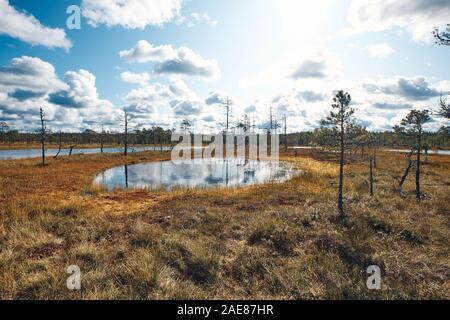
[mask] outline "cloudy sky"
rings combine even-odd
[[[0,120],[19,130],[35,130],[39,108],[43,106],[51,129],[77,131],[87,129],[99,130],[102,125],[111,130],[121,128],[124,107],[128,110],[133,128],[150,127],[154,125],[176,128],[184,118],[192,120],[196,130],[211,131],[223,128],[226,98],[231,98],[233,122],[238,122],[246,113],[257,125],[268,121],[270,107],[279,120],[287,115],[289,131],[314,129],[330,108],[333,91],[341,89],[351,92],[359,123],[373,130],[390,130],[412,108],[435,108],[441,92],[450,92],[450,47],[435,46],[431,32],[435,26],[443,26],[450,22],[450,0],[154,0],[64,0],[58,1],[0,0]],[[72,3],[81,7],[81,30],[67,28],[67,9]],[[428,126],[434,130],[444,123],[437,119]]]

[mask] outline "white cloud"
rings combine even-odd
[[[371,44],[365,47],[365,51],[369,54],[369,56],[376,58],[384,58],[394,53],[394,50],[389,44],[385,43],[381,43],[377,44]]]
[[[379,81],[363,81],[363,86],[367,92],[375,94],[393,95],[399,97],[414,101],[425,101],[439,96],[439,92],[436,88],[432,86],[426,78],[421,76],[413,77],[397,77],[383,79]]]
[[[190,16],[193,21],[192,23],[195,24],[201,24],[203,23],[208,25],[212,27],[215,27],[218,23],[218,21],[214,19],[213,19],[206,13],[201,13],[193,12],[195,13],[191,13]]]
[[[22,56],[23,57],[13,58],[10,64],[5,66],[0,67],[0,91],[5,90],[18,89],[34,91],[41,91],[45,92],[65,89],[66,85],[58,79],[53,65],[38,58],[34,57]]]
[[[66,38],[66,34],[63,29],[55,28],[50,28],[42,25],[35,17],[24,12],[21,12],[11,6],[7,0],[0,0],[0,34],[5,34],[12,37],[33,45],[39,45],[51,48],[61,48],[68,50],[71,48],[72,44],[70,40]]]
[[[128,50],[124,50],[119,52],[119,56],[128,62],[133,63],[161,62],[165,61],[168,59],[172,59],[176,58],[177,54],[176,50],[169,45],[154,46],[145,40],[140,40],[134,48]]]
[[[161,26],[170,21],[179,15],[183,0],[82,0],[83,16],[88,19],[88,23],[95,27],[103,23],[109,27],[118,25],[128,29],[143,29],[147,26]]]
[[[147,72],[141,73],[134,73],[126,71],[120,74],[120,77],[123,82],[142,85],[148,84],[149,80],[150,80],[150,76]]]
[[[210,80],[215,80],[221,77],[220,70],[217,61],[213,59],[209,60],[202,57],[189,48],[183,47],[176,49],[169,45],[154,46],[145,40],[140,40],[134,48],[118,52],[120,57],[131,63],[139,63],[154,62],[154,72],[158,74],[169,75],[194,76]]]
[[[343,73],[343,66],[339,56],[326,50],[318,49],[305,49],[300,53],[293,53],[284,57],[267,68],[263,70],[256,76],[249,77],[240,79],[239,83],[242,89],[247,89],[253,87],[258,87],[272,85],[279,85],[288,81],[295,81],[300,84],[309,85],[313,83],[321,85],[325,81],[335,81],[341,78]]]
[[[413,1],[409,0],[352,0],[348,12],[348,20],[351,26],[341,32],[344,34],[350,34],[366,32],[378,32],[395,28],[404,28],[410,32],[414,41],[419,42],[433,40],[432,32],[434,26],[443,25],[447,24],[450,13],[450,6],[448,0],[417,0]]]
[[[112,104],[107,100],[101,100],[99,97],[96,86],[96,78],[93,74],[86,70],[81,69],[77,72],[73,71],[69,71],[65,73],[64,79],[70,88],[67,90],[57,92],[49,96],[49,101],[64,107],[71,108],[103,108],[101,107],[111,108]]]
[[[53,65],[38,58],[24,56],[12,59],[10,64],[0,67],[0,116],[2,120],[6,121],[14,128],[21,130],[34,130],[38,125],[39,108],[43,107],[49,128],[53,130],[60,128],[70,131],[77,131],[84,128],[91,128],[98,129],[102,123],[106,128],[115,126],[120,113],[109,100],[100,99],[96,85],[96,77],[87,70],[71,71],[66,72],[64,79],[60,80],[57,76]]]
[[[219,21],[212,18],[206,13],[202,13],[194,12],[186,16],[181,16],[177,19],[176,23],[179,25],[184,25],[188,27],[188,28],[192,28],[198,25],[203,24],[207,25],[210,27],[214,27],[218,25]]]

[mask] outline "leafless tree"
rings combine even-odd
[[[373,182],[373,161],[374,161],[373,157],[370,157],[370,164],[369,179],[370,191],[370,195],[372,196],[374,195]]]
[[[285,150],[287,153],[288,149],[288,144],[287,127],[287,117],[288,116],[284,115],[284,137]]]
[[[60,129],[59,134],[58,140],[59,142],[58,150],[55,156],[54,155],[54,160],[55,158],[56,160],[59,155],[61,151],[62,147],[62,133]]]
[[[100,145],[101,149],[101,153],[103,154],[104,144],[104,138],[105,130],[104,132],[104,127],[102,124],[101,130]]]
[[[42,107],[40,109],[40,120],[41,122],[40,137],[42,149],[42,164],[44,167],[45,163],[45,143],[46,133],[47,129],[45,125],[45,120],[44,113]]]
[[[124,138],[124,155],[127,156],[128,154],[128,115],[126,111],[125,112],[125,121]]]

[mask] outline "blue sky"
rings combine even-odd
[[[0,120],[19,130],[34,129],[39,106],[43,106],[54,129],[63,128],[76,131],[88,128],[96,130],[102,125],[112,130],[120,128],[123,108],[128,110],[135,128],[162,125],[169,128],[177,127],[184,118],[191,120],[198,130],[219,130],[225,121],[223,103],[229,96],[233,102],[233,121],[237,122],[246,114],[257,123],[265,123],[271,107],[278,118],[287,116],[289,131],[313,129],[328,111],[334,89],[346,89],[352,94],[359,122],[374,130],[388,130],[412,108],[433,108],[437,103],[440,92],[450,91],[448,48],[434,45],[431,33],[434,27],[447,24],[450,16],[450,1],[436,0],[363,0],[318,0],[314,1],[284,0],[168,0],[52,1],[0,0],[0,88]],[[81,30],[68,30],[66,8],[73,3],[82,7]],[[429,127],[434,130],[445,123],[437,118]]]

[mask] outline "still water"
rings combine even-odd
[[[117,167],[107,170],[97,175],[94,180],[94,184],[102,186],[111,191],[116,188],[141,189],[160,189],[171,190],[175,188],[229,188],[274,182],[282,182],[290,179],[300,174],[300,171],[294,170],[293,166],[287,163],[278,162],[245,160],[235,159],[200,159],[186,162],[174,162],[170,161],[160,162],[155,162]]]
[[[429,149],[428,154],[433,155],[450,155],[450,150],[430,150]],[[410,150],[388,150],[390,152],[405,153],[409,153],[412,151]],[[422,151],[423,154],[426,152]]]
[[[17,150],[0,150],[0,160],[19,159],[23,159],[41,157],[41,149],[19,149]],[[97,154],[101,153],[100,148],[80,148],[78,149],[73,149],[72,155],[83,154]],[[137,152],[150,151],[159,151],[162,149],[159,147],[150,147],[129,147],[129,153]],[[121,153],[125,150],[122,148],[103,148],[104,153]],[[53,156],[57,154],[58,150],[56,149],[47,149],[46,152],[46,156]],[[60,156],[65,156],[69,155],[70,149],[61,149]],[[163,150],[166,151],[170,150],[170,147],[163,147]]]

